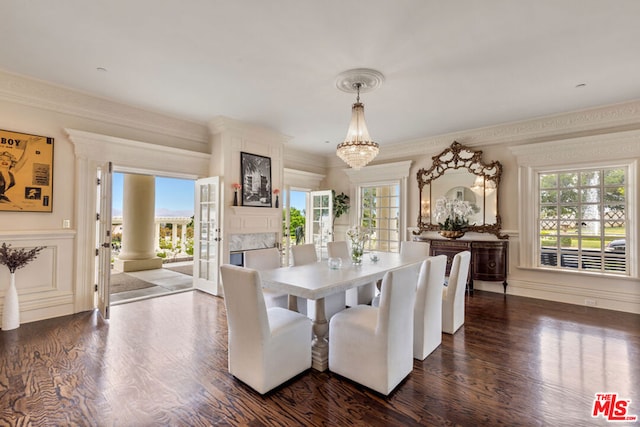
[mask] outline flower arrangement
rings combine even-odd
[[[364,244],[369,240],[370,236],[370,230],[365,229],[358,225],[351,227],[347,230],[346,235],[351,245],[351,253],[352,263],[357,265],[361,264],[364,251]]]
[[[46,247],[36,247],[29,250],[21,249],[12,249],[10,245],[5,244],[7,243],[2,243],[0,250],[0,264],[6,265],[9,269],[10,273],[15,273],[16,270],[24,267],[37,257],[38,253]]]
[[[280,190],[278,189],[274,189],[273,192],[273,194],[277,196],[278,195],[280,194]]]
[[[475,211],[471,204],[467,201],[455,199],[448,199],[445,197],[436,200],[436,206],[435,210],[436,214],[436,219],[441,230],[450,231],[464,231],[469,225],[468,217],[474,213]]]
[[[232,187],[234,190],[234,195],[233,206],[237,206],[238,204],[238,189],[239,191],[242,187],[242,185],[238,183],[234,183],[233,182]]]

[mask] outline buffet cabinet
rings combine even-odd
[[[502,282],[505,294],[507,285],[508,247],[508,241],[501,240],[497,241],[473,240],[450,240],[419,238],[413,239],[419,241],[430,242],[430,256],[447,255],[447,266],[446,273],[449,274],[453,259],[456,254],[463,251],[470,251],[471,255],[471,262],[468,283],[470,292],[473,292],[473,280],[492,281],[498,281]]]

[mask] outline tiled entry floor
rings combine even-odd
[[[127,274],[155,285],[147,288],[116,293],[110,295],[110,303],[114,305],[120,303],[157,296],[165,295],[192,289],[193,287],[193,280],[192,276],[173,271],[166,268],[133,272],[128,272]],[[176,267],[179,263],[172,263]]]

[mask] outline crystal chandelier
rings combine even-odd
[[[372,141],[365,123],[364,112],[364,105],[360,101],[360,89],[366,89],[370,90],[379,87],[382,82],[383,78],[382,74],[374,70],[362,69],[358,69],[343,73],[337,83],[338,88],[342,90],[357,93],[356,101],[352,106],[352,115],[347,134],[345,140],[337,146],[337,156],[354,169],[358,170],[365,166],[375,158],[379,152],[379,146],[376,142]]]

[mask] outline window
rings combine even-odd
[[[629,271],[626,243],[628,237],[627,200],[628,167],[604,167],[575,170],[562,170],[538,172],[538,199],[539,207],[538,232],[539,266],[565,269],[628,275]]]
[[[370,240],[366,245],[365,249],[373,251],[390,252],[398,252],[400,243],[400,183],[365,186],[359,187],[359,201],[360,225],[371,232]]]
[[[351,200],[355,209],[351,210],[352,218],[364,228],[370,229],[372,237],[365,247],[366,251],[399,252],[400,241],[404,239],[403,233],[409,233],[406,229],[406,204],[407,182],[412,161],[399,162],[368,166],[359,170],[349,169],[345,170],[351,183],[356,188],[354,196]]]

